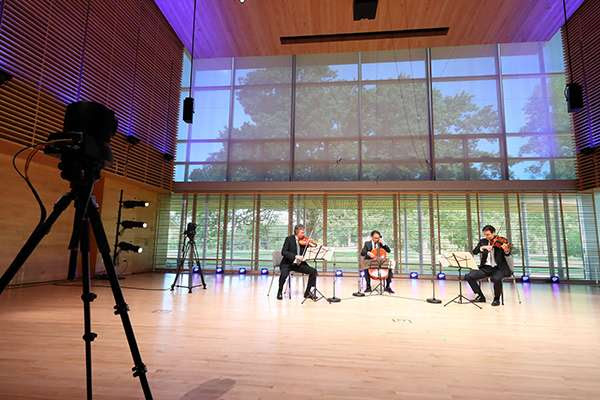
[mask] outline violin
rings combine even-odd
[[[508,245],[508,249],[511,250],[512,246],[512,245],[508,240],[507,238],[500,236],[495,236],[489,243],[492,247],[496,247],[502,249],[503,245]]]
[[[306,236],[302,237],[304,238],[298,240],[299,245],[304,247],[309,246],[309,247],[313,247],[317,246],[317,242],[311,238]]]

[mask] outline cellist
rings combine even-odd
[[[387,258],[387,254],[391,252],[390,247],[384,243],[381,233],[377,230],[373,230],[370,235],[372,239],[365,242],[361,251],[361,255],[365,258],[368,266],[372,268],[381,265],[388,265],[388,267],[385,291],[388,293],[393,294],[394,292],[391,287],[392,277],[392,270]],[[366,282],[366,287],[365,292],[372,292],[371,283],[371,279],[367,268],[364,275]]]

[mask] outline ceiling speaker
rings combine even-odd
[[[566,85],[565,91],[565,95],[567,103],[568,111],[570,113],[577,112],[583,109],[584,107],[583,91],[581,86],[577,83],[571,83]]]

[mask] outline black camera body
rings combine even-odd
[[[91,102],[76,102],[68,105],[64,117],[63,131],[49,134],[44,152],[50,155],[58,157],[61,161],[58,166],[61,171],[61,178],[73,182],[85,179],[97,180],[100,176],[100,172],[105,165],[112,161],[112,154],[109,142],[116,132],[118,123],[114,112],[99,103]]]
[[[185,235],[189,238],[187,239],[193,240],[196,234],[197,224],[190,222],[189,222],[185,231],[184,230],[184,235]]]

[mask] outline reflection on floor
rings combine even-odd
[[[486,303],[481,311],[470,304],[432,305],[423,301],[432,294],[429,280],[395,280],[396,297],[380,296],[357,298],[351,296],[356,287],[356,278],[338,278],[337,294],[342,303],[311,302],[301,305],[302,281],[297,276],[292,283],[292,299],[276,300],[274,291],[266,297],[270,276],[209,276],[206,289],[168,291],[124,289],[155,399],[584,399],[594,399],[600,392],[600,290],[594,287],[540,284],[519,285],[524,304],[519,305],[510,283],[506,283],[506,306],[493,308]],[[49,286],[7,290],[0,298],[0,399],[77,399],[85,397],[80,286]],[[98,298],[93,304],[93,330],[100,335],[93,344],[96,399],[142,399],[138,381],[131,377],[132,362],[119,320],[112,312],[113,301],[108,287],[95,287]],[[173,274],[146,274],[128,277],[120,283],[125,287],[169,288]],[[457,294],[457,281],[440,282],[438,297],[446,301]],[[331,295],[332,278],[319,278],[319,287],[327,295]],[[488,282],[483,288],[490,293]]]

